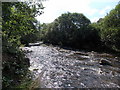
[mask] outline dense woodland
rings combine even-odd
[[[46,43],[51,43],[56,45],[65,46],[69,46],[74,48],[83,49],[94,49],[92,48],[99,50],[103,48],[119,51],[120,47],[120,42],[119,44],[120,38],[120,4],[118,4],[115,9],[111,10],[104,18],[100,18],[96,23],[91,23],[89,19],[82,14],[80,13],[67,13],[63,14],[59,17],[53,22],[49,24],[42,24],[41,27],[41,34],[42,40]],[[96,47],[98,48],[95,48]]]
[[[3,71],[2,69],[3,75],[3,87],[11,87],[16,86],[20,83],[22,82],[21,78],[25,77],[26,74],[29,66],[29,60],[25,57],[24,52],[19,49],[20,46],[29,46],[27,45],[31,42],[41,41],[40,40],[47,44],[60,45],[58,46],[66,47],[70,47],[75,49],[84,50],[90,50],[103,51],[103,52],[107,50],[111,52],[113,51],[120,52],[120,3],[103,18],[101,18],[95,23],[91,23],[91,22],[84,14],[80,13],[65,13],[60,16],[51,23],[47,24],[43,23],[44,24],[40,24],[35,18],[37,15],[41,15],[44,8],[41,3],[15,2],[8,3],[2,3],[2,45],[3,51],[2,49],[3,56],[2,54],[3,60]]]

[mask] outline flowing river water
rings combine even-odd
[[[120,78],[120,59],[119,57],[115,57],[112,55],[104,53],[91,52],[79,51],[70,50],[57,47],[42,45],[38,46],[24,47],[22,49],[26,51],[30,51],[31,52],[27,53],[27,56],[30,60],[30,66],[29,70],[31,70],[33,77],[33,78],[35,82],[32,87],[51,88],[120,88],[120,82],[119,84]],[[100,65],[100,60],[108,60],[113,65]]]

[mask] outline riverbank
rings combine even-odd
[[[106,53],[111,54],[117,57],[120,57],[120,50],[114,50],[103,45],[102,47],[100,44],[100,46],[92,48],[86,48],[88,47],[84,48],[76,48],[65,46],[55,45],[48,43],[44,43],[43,41],[43,44],[49,46],[58,47],[60,49],[61,48],[69,50],[78,51],[90,52],[93,51],[101,54],[102,53]]]
[[[30,67],[29,59],[25,57],[24,53],[20,51],[21,52],[19,52],[15,54],[6,53],[2,53],[2,65],[3,63],[2,68],[3,66],[2,73],[2,80],[3,80],[2,84],[2,88],[14,88],[23,82],[23,78],[26,77],[27,74],[29,70],[28,69],[29,65]]]

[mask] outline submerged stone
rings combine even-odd
[[[99,63],[101,64],[99,65],[108,65],[112,66],[111,62],[107,60],[103,59],[101,59]]]

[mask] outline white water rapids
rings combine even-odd
[[[31,67],[30,65],[29,71],[30,69],[34,75],[34,80],[38,80],[35,82],[40,82],[38,86],[42,88],[120,88],[120,82],[119,84],[120,76],[120,68],[107,65],[100,65],[99,62],[102,59],[112,60],[116,58],[111,56],[112,55],[104,54],[99,54],[95,52],[91,52],[77,51],[69,50],[57,47],[42,45],[41,46],[37,46],[25,47],[21,48],[24,50],[28,50],[33,52],[27,53],[27,56],[30,60]],[[119,59],[118,57],[117,59]]]

